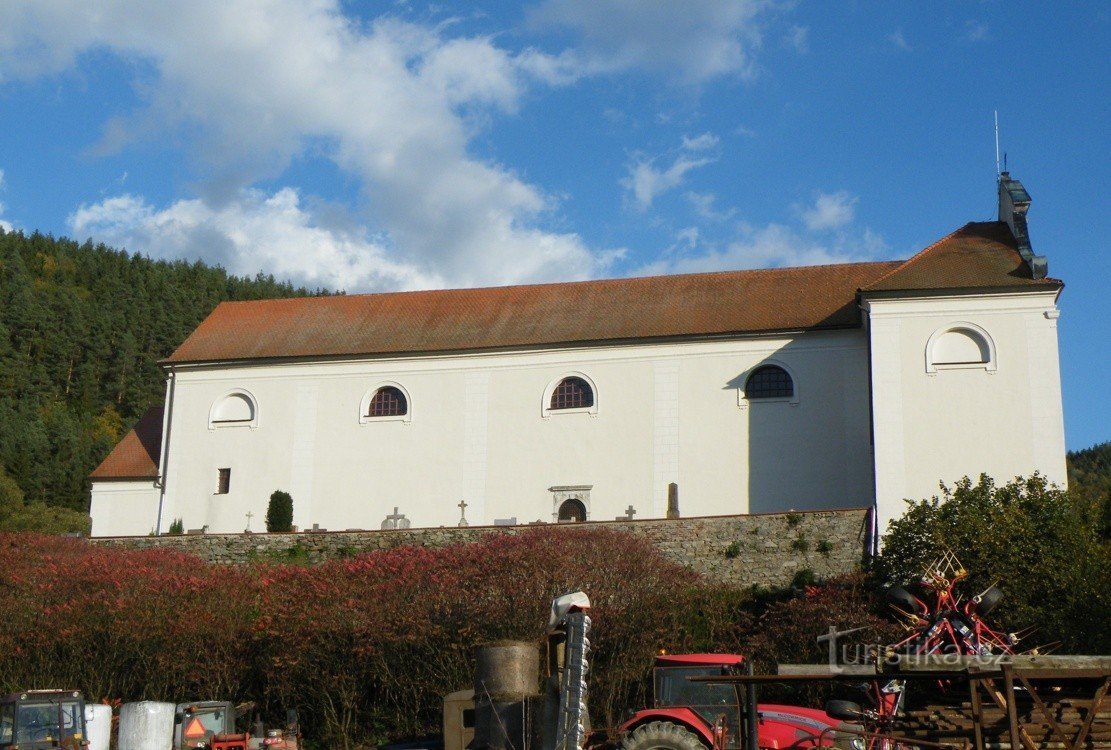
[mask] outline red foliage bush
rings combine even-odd
[[[770,658],[810,644],[826,622],[856,622],[845,609],[866,608],[860,588],[847,603],[841,591],[771,606],[756,626],[766,634],[754,638],[748,593],[708,585],[693,572],[662,557],[651,545],[630,535],[599,529],[538,528],[515,536],[496,535],[480,543],[443,548],[401,547],[308,567],[272,564],[237,567],[214,566],[182,553],[97,548],[80,541],[33,535],[0,534],[0,691],[74,686],[92,700],[111,698],[181,701],[202,699],[255,700],[274,719],[296,706],[308,731],[331,746],[346,746],[353,738],[383,739],[437,732],[443,694],[471,685],[475,647],[498,638],[542,642],[552,597],[581,588],[593,602],[591,705],[596,725],[613,725],[625,709],[646,704],[649,669],[656,651],[735,651],[744,643]],[[829,611],[845,612],[845,620],[830,619]]]

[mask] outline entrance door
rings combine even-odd
[[[584,522],[586,519],[586,509],[584,504],[578,499],[572,498],[564,501],[560,506],[558,512],[558,520],[562,522]]]

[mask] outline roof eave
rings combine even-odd
[[[1028,293],[1033,294],[1051,292],[1059,293],[1064,287],[1064,282],[1053,278],[1046,283],[1006,285],[987,287],[980,286],[974,287],[943,287],[901,290],[874,290],[862,289],[859,293],[861,299],[869,298],[874,299],[915,298],[943,296],[963,296],[1001,294]]]
[[[770,329],[758,331],[731,331],[707,334],[683,334],[668,336],[581,340],[536,344],[509,345],[498,347],[372,352],[353,352],[329,354],[309,354],[284,356],[199,359],[163,359],[156,363],[164,369],[180,366],[206,366],[230,364],[272,364],[310,360],[315,361],[331,361],[357,359],[399,359],[411,357],[425,357],[492,354],[511,352],[525,352],[640,344],[660,344],[756,338],[858,329],[862,328],[862,323],[858,320],[853,323]]]
[[[91,473],[88,477],[91,482],[106,481],[118,482],[123,481],[148,481],[155,482],[160,478],[158,474],[153,475],[137,476],[132,475],[126,476],[99,476]]]

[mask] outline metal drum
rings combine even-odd
[[[474,684],[476,706],[485,702],[506,702],[517,701],[539,693],[539,651],[535,643],[515,641],[503,641],[480,646],[477,650]]]

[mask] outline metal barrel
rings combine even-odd
[[[519,701],[539,693],[539,651],[535,643],[516,641],[501,641],[480,646],[477,650],[474,682],[476,706],[486,702],[508,702]]]

